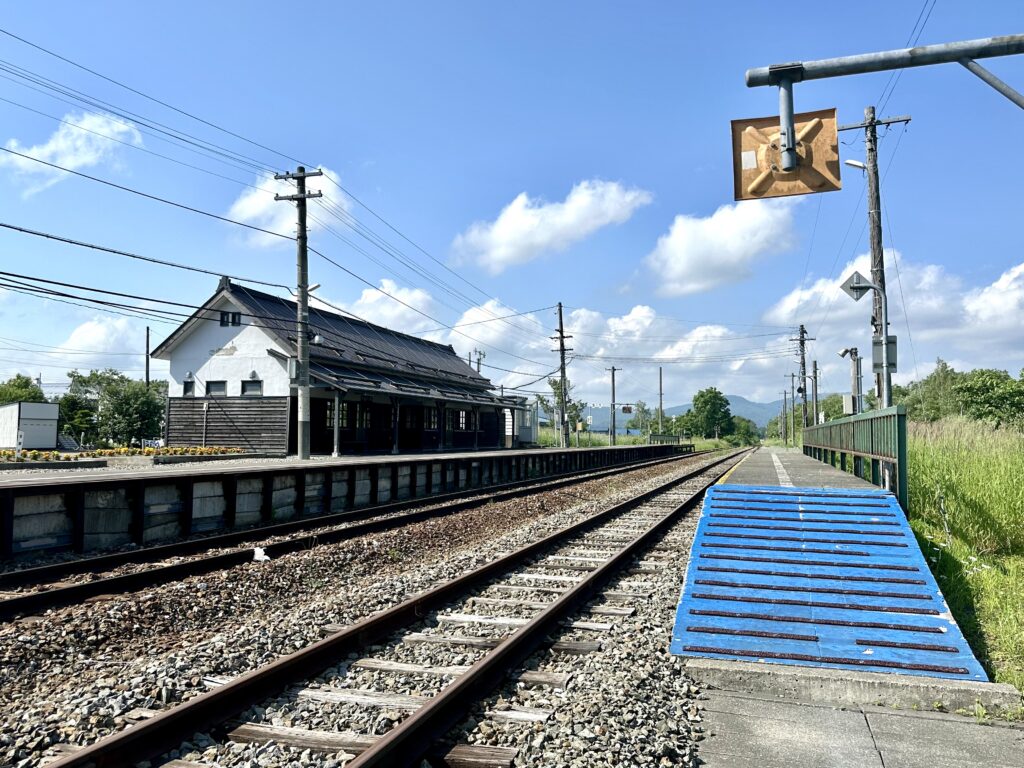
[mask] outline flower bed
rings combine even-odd
[[[244,449],[233,447],[209,446],[203,447],[194,446],[190,447],[156,448],[126,448],[100,449],[75,453],[65,453],[53,451],[24,450],[19,458],[15,458],[15,450],[0,450],[0,462],[34,462],[38,461],[53,462],[72,462],[84,458],[103,458],[127,456],[208,456],[242,454]]]

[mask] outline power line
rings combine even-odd
[[[0,71],[4,71],[17,78],[14,82],[21,80],[37,85],[46,90],[55,92],[71,99],[79,104],[112,113],[123,120],[142,125],[151,130],[164,135],[182,144],[188,144],[213,155],[219,155],[237,166],[245,166],[253,170],[272,171],[271,167],[232,150],[194,136],[110,103],[7,61],[0,59]],[[39,90],[30,85],[24,85],[32,90]]]
[[[0,28],[1,33],[60,60],[155,103],[247,143],[299,164],[304,163],[279,151],[254,141],[223,127],[181,109],[112,78],[19,36],[5,29]]]
[[[332,265],[353,277],[369,287],[435,323],[441,324],[444,329],[451,330],[469,340],[483,345],[514,358],[533,364],[543,366],[544,364],[501,349],[496,346],[472,337],[456,329],[452,325],[443,323],[434,317],[377,286],[316,249],[310,247],[309,251],[316,254]]]
[[[146,147],[123,140],[86,127],[66,119],[58,117],[6,98],[0,96],[0,101],[49,119],[70,127],[127,147],[168,161],[193,170],[249,188],[273,194],[273,190],[268,190],[238,179],[218,173],[150,149]],[[134,125],[130,123],[121,123],[127,125]],[[94,112],[90,114],[102,114]]]
[[[0,227],[21,233],[44,238],[76,246],[90,249],[164,266],[219,277],[223,276],[235,281],[246,282],[289,290],[288,286],[251,278],[228,275],[223,273],[133,253],[60,236],[11,224],[0,222]]]
[[[293,237],[225,217],[197,208],[125,186],[120,184],[61,166],[6,147],[0,146],[0,150],[49,167],[87,179],[124,191],[149,199],[166,204],[211,218],[284,239],[294,241]]]

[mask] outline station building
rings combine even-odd
[[[311,453],[327,454],[490,449],[534,443],[535,417],[524,398],[499,396],[489,382],[448,346],[311,306],[309,319],[311,398]],[[276,454],[296,452],[297,401],[295,384],[296,338],[296,302],[236,284],[223,277],[215,294],[153,351],[151,357],[170,361],[170,375],[165,434],[168,446],[218,445]]]

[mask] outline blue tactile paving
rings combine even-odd
[[[674,628],[671,651],[678,655],[988,681],[951,614],[894,495],[883,491],[738,485],[725,484],[708,489],[695,537]]]

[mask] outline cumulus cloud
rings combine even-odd
[[[941,357],[961,370],[988,366],[1015,372],[1024,364],[1024,335],[1019,324],[1024,308],[1024,263],[1012,266],[986,286],[965,287],[962,278],[940,265],[914,262],[895,251],[885,251],[891,333],[898,337],[898,369],[893,381],[902,384],[927,375],[937,357]],[[870,297],[854,302],[839,287],[853,270],[870,275],[870,256],[863,253],[846,264],[835,279],[823,278],[791,290],[766,311],[762,318],[769,323],[804,323],[817,339],[812,346],[826,378],[834,389],[848,390],[849,363],[834,354],[840,349],[856,345],[864,356],[871,355]],[[869,387],[870,374],[865,365],[865,387]]]
[[[427,291],[419,288],[403,288],[390,279],[381,279],[379,289],[369,288],[364,289],[357,300],[348,304],[332,301],[330,303],[368,321],[387,328],[405,333],[419,334],[438,325],[420,312],[430,315],[436,311],[434,299]],[[315,295],[311,295],[311,306],[318,307],[331,312],[337,312],[334,308],[320,301]]]
[[[142,137],[138,130],[130,123],[109,115],[84,113],[79,115],[71,113],[64,116],[64,121],[45,143],[26,147],[13,137],[5,143],[6,148],[30,157],[74,170],[97,166],[113,158],[118,144],[111,139],[137,146],[142,146]],[[23,192],[24,196],[32,195],[49,187],[66,177],[66,173],[18,155],[4,153],[0,158],[0,167],[10,167],[18,176],[27,180],[28,184]]]
[[[652,195],[643,189],[626,187],[617,182],[586,180],[575,185],[564,201],[549,203],[521,193],[491,222],[477,221],[455,239],[453,247],[457,257],[478,263],[491,274],[498,274],[512,266],[529,262],[545,254],[564,251],[603,227],[626,222],[637,209],[651,202]]]
[[[232,204],[227,214],[231,218],[274,232],[293,237],[296,230],[296,215],[294,203],[275,200],[275,195],[291,195],[297,192],[294,182],[286,180],[275,180],[270,173],[258,176],[252,187],[244,190]],[[350,204],[345,196],[334,194],[338,189],[330,180],[340,183],[339,175],[327,168],[322,168],[324,176],[306,178],[307,192],[322,191],[327,199],[323,204],[342,211],[342,216],[349,211]],[[313,200],[309,200],[307,226],[310,233],[322,227],[321,221],[335,229],[344,229],[345,225],[334,219],[330,213]],[[286,243],[281,238],[258,232],[252,232],[249,237],[249,244],[263,248]]]
[[[783,251],[794,243],[792,211],[795,204],[788,200],[745,201],[722,206],[709,217],[697,217],[681,214],[676,216],[667,234],[660,237],[654,249],[644,260],[659,282],[659,293],[668,296],[678,296],[706,291],[719,286],[742,281],[750,276],[752,266],[762,257]]]

